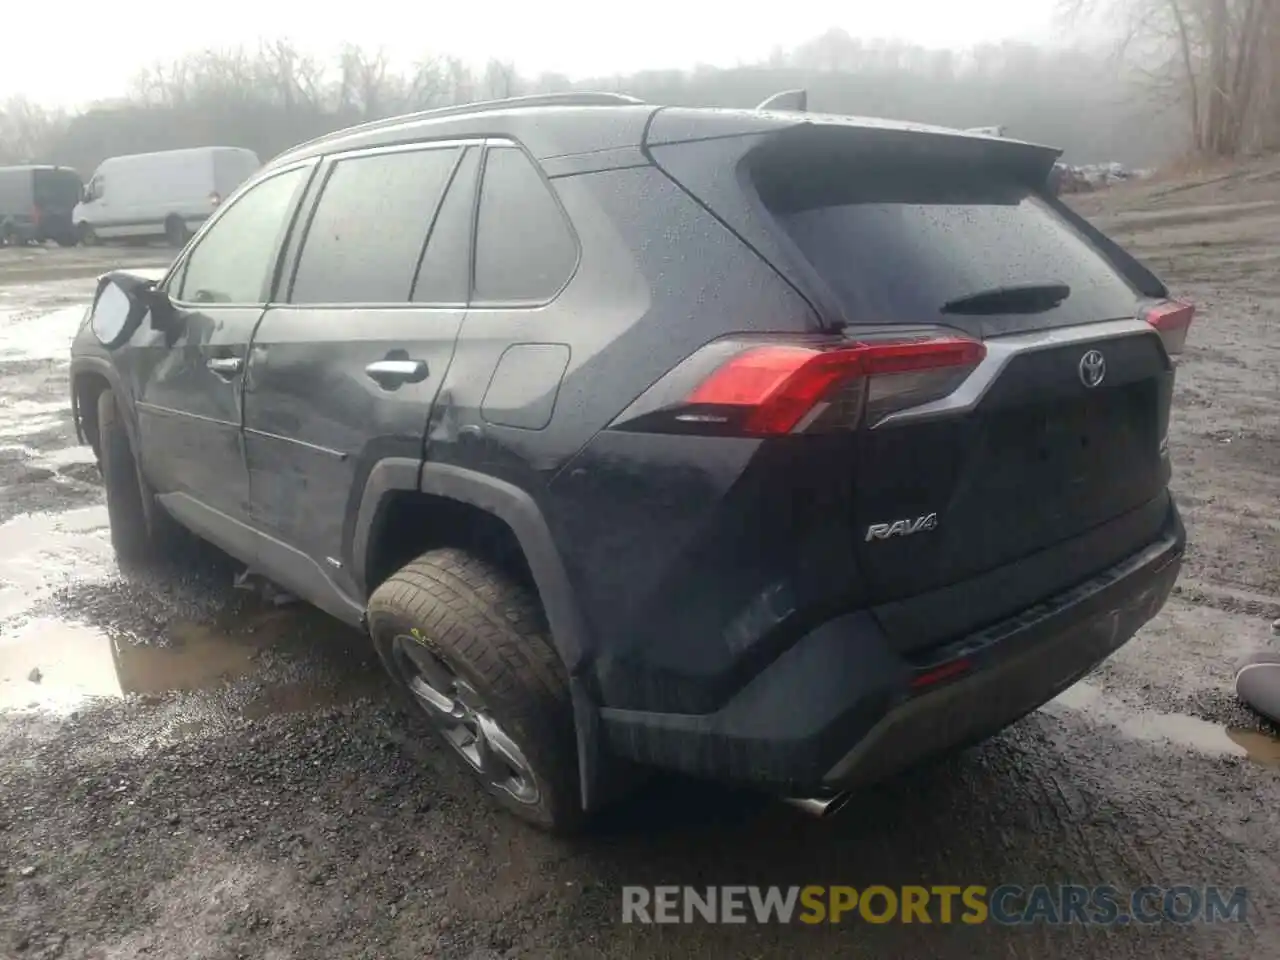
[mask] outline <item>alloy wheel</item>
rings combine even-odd
[[[392,651],[396,668],[415,701],[448,743],[488,783],[521,803],[536,804],[539,796],[531,765],[518,745],[501,726],[479,692],[421,640],[413,636],[401,634],[393,638]]]

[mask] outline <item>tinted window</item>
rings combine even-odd
[[[278,242],[285,226],[294,195],[309,171],[305,168],[297,168],[262,181],[243,194],[225,209],[192,251],[185,263],[178,299],[186,302],[251,304],[262,302],[264,289],[274,265]]]
[[[1133,314],[1135,293],[1121,275],[1029,187],[975,173],[939,168],[859,169],[855,162],[839,172],[794,170],[786,183],[760,185],[762,195],[809,260],[842,301],[851,319],[884,322],[946,322],[946,303],[999,287],[1065,283],[1070,289],[1069,297],[1036,311],[1052,315],[1055,323],[1110,319]]]
[[[543,302],[555,295],[571,275],[577,260],[576,244],[560,208],[533,163],[517,148],[490,149],[485,165],[476,236],[475,300],[483,302]]]
[[[403,303],[409,300],[413,279],[434,214],[458,155],[457,148],[379,154],[338,161],[325,185],[303,244],[290,298],[292,303]]]
[[[469,282],[470,246],[476,176],[479,165],[479,149],[469,149],[457,171],[436,217],[412,293],[412,301],[422,303],[461,304],[466,302]]]

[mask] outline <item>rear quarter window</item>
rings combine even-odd
[[[486,154],[476,229],[475,275],[473,301],[477,303],[535,304],[548,302],[564,287],[577,265],[578,245],[560,205],[532,161],[517,147],[491,148]]]
[[[949,170],[861,171],[851,165],[837,178],[829,174],[763,185],[760,196],[824,282],[834,291],[852,322],[947,323],[945,303],[994,288],[1060,282],[1069,286],[1071,295],[1042,314],[1051,315],[1054,326],[1133,316],[1137,292],[1112,264],[1028,186]],[[990,318],[986,325],[998,328],[998,319]]]

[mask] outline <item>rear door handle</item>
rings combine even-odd
[[[402,384],[422,382],[428,375],[428,366],[423,360],[385,359],[368,364],[365,369],[366,374],[380,386],[386,389],[394,389]]]
[[[243,368],[243,359],[235,357],[227,358],[212,358],[207,361],[207,368],[217,375],[223,378],[229,378],[240,373]]]

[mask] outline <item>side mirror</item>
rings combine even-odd
[[[91,308],[90,327],[100,342],[109,349],[114,349],[127,342],[141,322],[147,311],[147,306],[141,295],[143,291],[142,281],[125,273],[108,273],[100,278],[97,292]]]
[[[151,318],[150,324],[152,329],[166,333],[172,331],[176,322],[176,312],[170,299],[165,291],[152,283],[141,294]]]
[[[90,325],[95,336],[109,349],[115,349],[128,341],[149,313],[151,319],[151,328],[168,333],[175,323],[176,311],[164,291],[157,287],[154,279],[118,269],[99,278],[98,290],[91,308]]]

